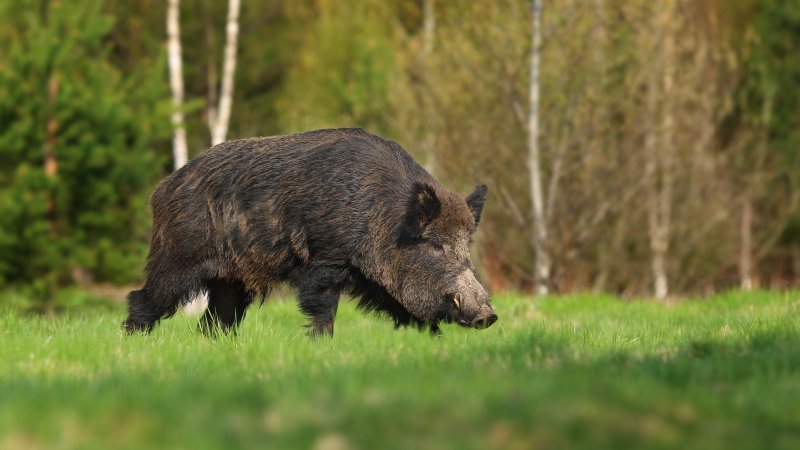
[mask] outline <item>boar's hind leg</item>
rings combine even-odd
[[[197,271],[190,268],[184,270],[178,274],[163,269],[155,263],[162,260],[152,259],[148,267],[148,276],[143,289],[129,292],[128,299],[128,317],[123,324],[123,328],[129,333],[139,332],[149,332],[163,318],[173,316],[182,303],[191,298],[202,289],[202,279],[196,276]]]
[[[123,329],[129,334],[137,332],[149,333],[161,317],[160,313],[154,309],[152,304],[148,300],[146,289],[132,291],[127,295],[128,305],[128,317],[123,323]]]
[[[309,334],[313,337],[322,335],[333,336],[334,322],[341,291],[347,278],[347,270],[338,268],[319,268],[312,270],[304,271],[304,273],[295,279],[295,283],[298,288],[299,304],[303,313],[310,317]]]
[[[243,283],[217,279],[206,281],[209,300],[208,307],[197,327],[206,335],[215,335],[219,329],[226,334],[230,331],[235,332],[239,324],[243,319],[252,297],[245,289]]]

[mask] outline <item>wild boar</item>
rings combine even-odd
[[[334,321],[341,292],[349,292],[357,298],[360,309],[388,314],[397,326],[417,325],[439,333],[439,322],[456,322],[464,327],[485,328],[497,321],[487,292],[478,279],[467,248],[481,218],[488,187],[481,185],[465,198],[443,187],[396,143],[357,129],[330,129],[291,135],[236,140],[216,145],[161,181],[151,197],[153,228],[144,286],[128,295],[128,316],[123,325],[126,332],[149,331],[163,318],[172,316],[180,306],[202,292],[208,292],[209,304],[199,326],[206,332],[235,330],[253,299],[264,299],[276,284],[286,282],[297,289],[300,309],[309,317],[310,335],[333,335]]]

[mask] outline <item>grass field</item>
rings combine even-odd
[[[303,319],[293,302],[272,302],[251,311],[237,337],[212,340],[194,333],[195,318],[180,316],[166,321],[150,336],[124,337],[119,328],[123,311],[68,313],[55,319],[26,317],[0,309],[0,449],[55,448],[276,448],[365,449],[599,448],[800,449],[800,293],[732,293],[669,305],[586,296],[534,300],[516,296],[499,296],[494,303],[501,320],[489,330],[476,331],[447,326],[441,339],[411,330],[395,331],[386,320],[360,315],[349,303],[341,306],[334,339],[311,341],[303,335]]]

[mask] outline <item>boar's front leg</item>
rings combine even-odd
[[[244,318],[247,308],[251,302],[252,296],[245,288],[241,282],[216,279],[206,281],[209,301],[207,309],[200,321],[198,327],[202,333],[214,337],[219,329],[226,334],[231,331],[235,333],[239,324]]]
[[[348,273],[347,269],[339,267],[320,266],[306,269],[296,277],[295,281],[298,291],[300,309],[310,318],[309,329],[309,335],[313,337],[324,335],[333,336],[335,318],[341,291],[347,279]]]

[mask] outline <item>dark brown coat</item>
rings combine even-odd
[[[173,315],[179,306],[203,291],[209,292],[209,308],[201,324],[207,329],[219,325],[225,330],[238,324],[254,296],[267,296],[272,286],[285,281],[298,288],[300,307],[310,318],[313,333],[331,333],[340,292],[347,289],[359,297],[360,308],[388,313],[398,326],[412,324],[436,327],[441,320],[455,320],[466,326],[486,326],[496,320],[486,292],[477,280],[469,256],[468,243],[478,224],[487,189],[481,186],[466,199],[444,188],[397,144],[357,129],[337,129],[282,136],[236,140],[215,146],[163,180],[152,195],[153,231],[144,287],[129,294],[129,316],[124,325],[128,331],[150,330],[159,319]]]

